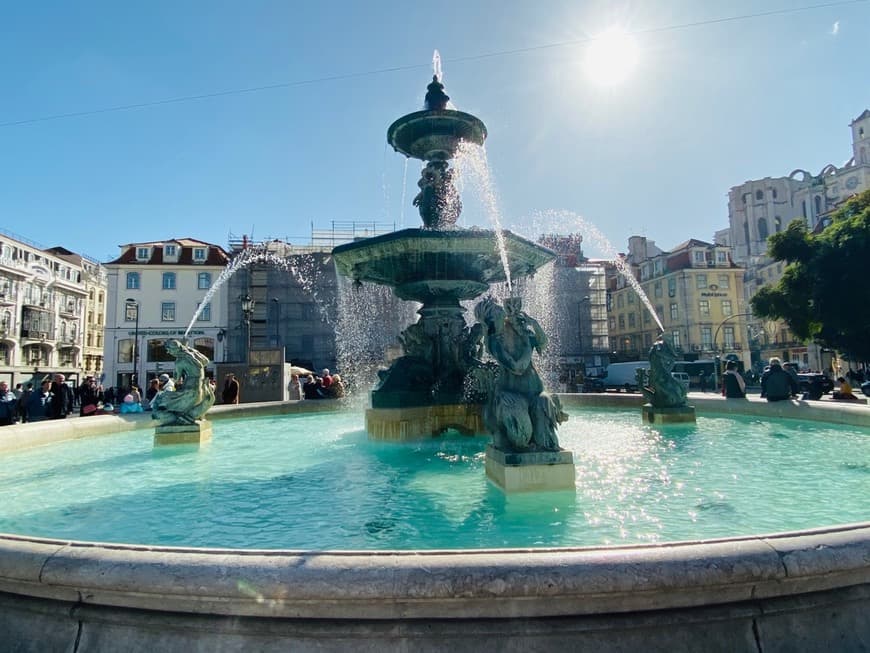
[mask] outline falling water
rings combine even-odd
[[[635,291],[655,321],[660,330],[664,331],[663,325],[651,302],[638,281],[632,273],[624,259],[620,257],[611,243],[596,226],[592,224],[576,213],[566,210],[552,210],[538,212],[533,216],[534,230],[539,233],[552,232],[578,232],[601,251],[613,264],[626,281]]]
[[[355,284],[348,279],[339,275],[338,299],[339,305],[335,329],[338,368],[349,385],[350,394],[364,400],[367,396],[366,391],[376,384],[378,369],[387,361],[400,354],[398,342],[398,334],[416,319],[415,311],[421,306],[417,303],[399,300],[388,287],[369,283]]]
[[[512,282],[503,231],[501,224],[501,214],[499,209],[493,182],[490,173],[485,148],[472,143],[462,142],[458,148],[455,164],[462,185],[472,184],[482,202],[485,211],[494,228],[498,251],[504,270],[508,292],[512,290]]]
[[[283,258],[269,251],[261,245],[257,245],[243,250],[233,258],[208,290],[194,313],[192,318],[185,331],[183,336],[185,340],[205,306],[209,303],[221,286],[239,270],[256,263],[267,263],[272,264],[284,270],[289,270],[288,262]]]
[[[407,185],[408,165],[411,158],[406,157],[404,161],[404,166],[402,182],[402,193],[400,207],[400,228],[404,228],[405,206],[407,191]]]

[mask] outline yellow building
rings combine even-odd
[[[611,282],[609,329],[617,360],[646,359],[648,350],[660,333],[664,332],[685,360],[707,359],[732,354],[750,367],[748,320],[748,311],[743,299],[743,283],[744,269],[732,263],[730,247],[692,239],[665,253],[646,238],[632,237],[629,242],[629,254],[620,261],[635,283],[622,274],[615,274]],[[647,299],[638,294],[637,288],[642,290]],[[653,316],[648,307],[653,310],[659,322]]]

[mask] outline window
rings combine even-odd
[[[671,334],[672,341],[674,348],[681,348],[680,331],[678,330],[673,330]]]
[[[623,308],[624,306],[624,295],[620,293],[617,297],[617,308]]]
[[[718,284],[720,289],[730,289],[730,275],[726,274],[720,274],[718,277]]]
[[[696,277],[696,289],[707,289],[707,274],[697,274]]]
[[[136,258],[139,260],[146,260],[149,258],[150,250],[148,247],[138,247],[137,249]]]
[[[722,250],[717,250],[717,262],[720,264],[727,264],[728,260],[728,256],[726,251]]]
[[[621,329],[625,329],[625,315],[621,313],[618,317],[619,328]]]
[[[140,289],[140,274],[137,272],[128,272],[126,275],[126,287],[128,290],[133,289]]]
[[[204,262],[206,259],[206,248],[194,248],[194,261],[200,262]]]
[[[173,272],[164,272],[162,276],[162,288],[165,290],[174,290],[176,287],[176,274]]]
[[[125,318],[124,318],[126,322],[134,322],[137,320],[139,308],[138,304],[130,302],[124,305],[125,311]]]
[[[815,211],[816,215],[820,214],[822,211],[822,206],[821,202],[822,202],[821,196],[815,196],[814,201],[815,207]]]
[[[703,264],[706,262],[705,252],[701,250],[693,250],[693,262]]]
[[[209,302],[203,306],[202,310],[199,315],[198,321],[211,321],[211,317],[210,313],[211,307]],[[198,308],[201,304],[198,304],[197,307]]]
[[[651,334],[647,332],[648,333],[644,333],[644,344],[647,348],[651,347],[651,342],[652,344],[651,338]]]
[[[614,317],[613,316],[609,316],[608,321],[608,329],[611,331],[615,330],[616,326],[616,322]]]
[[[171,322],[175,321],[175,302],[161,302],[161,321],[167,322]]]
[[[197,286],[199,290],[208,289],[211,287],[211,273],[207,272],[200,272],[197,277]]]
[[[732,315],[732,304],[731,300],[722,300],[722,314],[726,317]]]
[[[708,300],[699,300],[699,312],[701,316],[705,316],[709,317],[710,313],[710,306]]]
[[[774,228],[776,233],[779,233],[782,229],[782,220],[780,216],[775,216],[774,223]]]
[[[644,324],[649,324],[651,321],[651,316],[648,310],[644,310],[643,315],[643,320]]]
[[[129,363],[133,362],[133,338],[128,339],[123,339],[118,341],[118,348],[117,363]]]
[[[675,320],[679,319],[679,312],[677,303],[670,303],[670,316],[671,320]]]
[[[756,190],[755,195],[755,199],[759,201],[763,200],[764,195],[762,190]]]
[[[654,296],[658,298],[663,296],[662,295],[662,285],[660,281],[656,281],[654,285]]]
[[[628,316],[628,324],[629,328],[635,328],[636,326],[636,314],[634,313],[629,313]]]
[[[674,297],[676,294],[676,277],[672,277],[668,279],[668,293],[669,297]]]
[[[628,304],[634,304],[635,302],[635,295],[633,292],[629,292],[628,297]]]
[[[723,344],[726,349],[733,349],[735,342],[735,331],[733,326],[724,326],[723,329]]]
[[[775,199],[777,198],[777,190],[776,188],[772,188],[771,190],[772,198]]]
[[[762,217],[758,219],[758,231],[760,239],[766,240],[769,234],[768,230],[768,226],[766,218]]]
[[[175,257],[177,253],[176,245],[172,244],[172,245],[168,244],[164,246],[164,255],[167,257]]]
[[[707,326],[703,326],[700,330],[701,338],[701,343],[704,349],[712,349],[712,328]]]
[[[656,315],[660,317],[664,315],[664,309],[662,305],[658,305],[655,307],[656,313]]]
[[[660,274],[662,271],[662,263],[661,259],[656,259],[654,263],[654,271],[656,275]]]

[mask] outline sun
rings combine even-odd
[[[603,85],[614,85],[619,84],[629,77],[638,64],[638,47],[634,38],[628,33],[618,28],[612,28],[598,35],[589,43],[584,60],[584,69],[588,78],[594,82]]]

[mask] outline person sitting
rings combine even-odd
[[[723,375],[722,380],[722,394],[727,398],[746,398],[746,386],[745,381],[738,371],[736,362],[729,360],[726,365],[726,370]]]
[[[320,390],[319,384],[313,375],[308,375],[307,380],[303,388],[303,392],[305,400],[316,399],[321,399],[323,395]]]
[[[121,414],[138,413],[144,412],[140,401],[137,401],[135,396],[131,393],[126,395],[123,399],[119,411]]]
[[[320,377],[319,377],[321,384],[324,389],[328,389],[332,383],[333,379],[328,368],[324,368]]]
[[[832,393],[832,398],[836,400],[843,400],[856,401],[858,398],[853,394],[851,385],[849,383],[845,378],[841,376],[837,380],[840,385],[838,390]]]
[[[337,374],[332,375],[332,382],[326,392],[328,397],[338,399],[344,397],[345,393],[345,387],[341,377],[338,373]]]
[[[762,374],[761,383],[761,397],[767,398],[768,402],[787,400],[798,394],[799,390],[798,384],[790,374],[783,369],[781,359],[776,357],[772,357],[769,362],[769,369]]]

